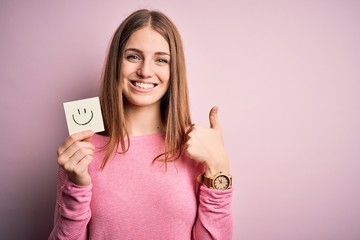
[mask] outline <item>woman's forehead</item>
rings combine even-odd
[[[165,53],[170,54],[170,50],[169,45],[165,38],[159,33],[150,27],[146,27],[138,30],[131,34],[131,35],[125,47],[125,51],[127,49],[137,49],[144,53]]]

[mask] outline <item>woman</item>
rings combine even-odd
[[[231,181],[229,174],[229,162],[223,143],[221,131],[217,116],[217,107],[212,108],[209,115],[210,128],[196,126],[191,123],[188,103],[188,95],[184,56],[180,36],[174,24],[162,13],[148,10],[139,10],[130,15],[119,27],[113,36],[106,63],[100,93],[101,103],[106,131],[99,135],[89,131],[73,134],[58,148],[59,173],[55,225],[49,239],[231,239],[232,229],[231,200],[232,196]]]

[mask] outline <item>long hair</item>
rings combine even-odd
[[[109,137],[109,141],[105,148],[105,156],[101,166],[102,170],[116,149],[119,153],[125,153],[130,146],[130,142],[127,129],[125,122],[125,107],[126,101],[122,93],[122,88],[120,81],[121,65],[125,46],[132,33],[138,30],[146,27],[150,27],[164,37],[169,45],[171,58],[170,65],[170,78],[168,90],[162,98],[160,106],[162,121],[165,127],[165,152],[153,159],[167,162],[176,160],[181,154],[183,146],[186,140],[186,128],[191,125],[185,62],[184,54],[180,35],[176,27],[167,16],[160,12],[143,9],[135,12],[128,16],[120,25],[114,34],[111,41],[108,54],[103,72],[99,95],[104,119],[105,131],[103,134]],[[119,144],[121,148],[119,152]],[[127,139],[127,144],[124,140]]]

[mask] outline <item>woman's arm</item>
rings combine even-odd
[[[233,231],[233,223],[231,206],[232,196],[232,189],[224,190],[214,190],[202,185],[200,188],[199,199],[198,212],[197,219],[194,226],[192,240],[231,240]]]
[[[93,159],[93,149],[95,148],[89,141],[94,132],[90,131],[79,132],[68,137],[64,143],[58,148],[58,161],[59,167],[57,189],[57,195],[55,212],[54,229],[48,239],[87,239],[87,226],[91,217],[90,204],[92,193],[92,189],[91,178],[88,172],[88,167]]]
[[[217,190],[203,184],[199,187],[198,202],[198,208],[197,219],[193,231],[193,239],[209,240],[212,239],[232,239],[232,219],[231,204],[232,196],[231,181],[228,177],[229,183],[219,182],[224,190]],[[202,163],[204,168],[204,176],[211,178],[216,176],[221,173],[229,177],[229,160],[224,145],[221,127],[217,117],[218,107],[213,107],[209,114],[210,128],[203,127],[194,125],[190,127],[187,141],[185,145],[185,153],[192,159]]]
[[[92,194],[91,190],[93,185],[81,186],[77,185],[70,181],[62,168],[59,168],[57,188],[57,195],[55,211],[54,227],[48,239],[68,239],[66,240],[75,239],[83,240],[87,239],[87,225],[91,217],[90,204]]]

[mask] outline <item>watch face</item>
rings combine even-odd
[[[214,180],[214,188],[220,190],[225,190],[229,188],[230,182],[229,178],[227,176],[223,175],[221,175],[217,176]]]

